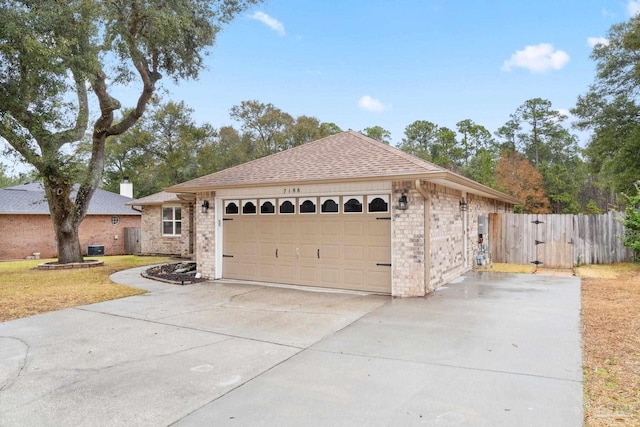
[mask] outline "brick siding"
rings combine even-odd
[[[141,226],[141,252],[144,254],[158,254],[190,256],[189,243],[189,233],[190,223],[189,219],[190,211],[194,208],[188,203],[184,203],[180,205],[181,209],[181,234],[178,236],[164,236],[162,233],[162,205],[151,205],[143,206],[143,212]],[[174,204],[169,204],[165,206],[178,206]]]
[[[57,258],[57,248],[54,229],[49,215],[23,215],[13,214],[11,215],[0,215],[0,259],[23,259],[36,253],[40,253],[40,258]],[[139,215],[119,215],[119,224],[113,225],[111,221],[112,215],[88,215],[82,222],[79,230],[81,246],[84,254],[87,245],[97,244],[105,246],[105,255],[124,255],[124,229],[131,227],[140,227],[141,220]]]
[[[206,192],[197,194],[195,206],[201,206],[204,200],[208,200],[210,206],[207,213],[203,213],[198,209],[194,209],[195,217],[195,242],[197,271],[207,278],[214,278],[215,276],[215,216],[215,205],[213,193]]]

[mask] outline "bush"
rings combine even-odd
[[[635,184],[636,191],[635,195],[628,196],[624,195],[627,201],[623,223],[625,228],[624,245],[632,249],[637,260],[640,254],[640,181]]]

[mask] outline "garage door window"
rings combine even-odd
[[[368,212],[372,213],[375,212],[388,212],[389,210],[388,203],[389,197],[385,195],[379,196],[368,196],[369,203],[368,204]]]
[[[339,199],[337,197],[335,198],[321,198],[321,213],[325,214],[326,213],[338,213],[339,211],[339,204],[335,201]]]
[[[257,211],[256,202],[255,200],[246,200],[248,201],[243,201],[242,214],[245,215],[255,215]]]
[[[225,214],[230,215],[236,215],[239,213],[238,202],[239,201],[226,201],[225,204]]]
[[[316,211],[316,202],[315,200],[307,199],[303,201],[303,199],[299,199],[301,200],[300,207],[300,213],[303,214],[308,214],[315,213]]]
[[[362,204],[363,196],[350,196],[343,199],[345,200],[344,207],[344,213],[363,213],[363,208]]]
[[[275,205],[274,207],[275,200],[261,200],[260,214],[267,215],[271,214],[275,214]]]
[[[295,214],[295,199],[281,199],[280,202],[279,214]]]

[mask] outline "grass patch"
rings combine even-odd
[[[614,265],[590,265],[577,268],[575,273],[582,278],[582,331],[585,408],[585,426],[592,427],[619,426],[640,426],[640,333],[640,264],[616,264]]]
[[[144,290],[113,283],[108,277],[115,272],[141,266],[170,262],[168,257],[111,256],[98,258],[104,261],[104,265],[99,267],[64,270],[39,270],[35,269],[39,263],[56,261],[53,259],[0,262],[0,322],[57,310],[145,293]]]

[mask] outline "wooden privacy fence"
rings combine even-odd
[[[633,252],[622,244],[624,228],[620,221],[621,213],[609,212],[601,215],[529,214],[489,214],[489,241],[491,257],[494,262],[522,264],[533,264],[551,268],[569,268],[583,264],[598,264],[633,261]]]
[[[141,252],[140,233],[140,228],[136,227],[129,227],[124,229],[124,244],[125,254],[137,254]]]

